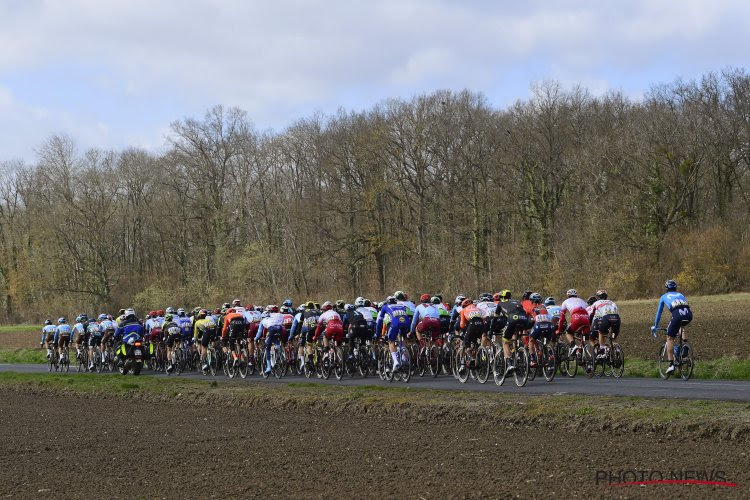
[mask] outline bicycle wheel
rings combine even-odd
[[[321,362],[321,374],[323,379],[328,380],[330,376],[332,368],[332,359],[333,354],[331,349],[329,349],[322,355]]]
[[[490,355],[485,347],[480,347],[477,351],[476,359],[475,360],[477,381],[482,384],[486,383],[489,377],[490,372],[490,368],[491,362]]]
[[[248,357],[246,349],[243,347],[240,351],[239,357],[237,360],[237,371],[242,379],[246,378],[248,373]]]
[[[464,348],[459,348],[456,352],[455,360],[456,366],[456,378],[460,381],[458,382],[464,383],[468,380],[470,373],[469,367],[467,365],[467,355]]]
[[[337,380],[341,380],[344,376],[345,370],[345,364],[343,350],[341,347],[336,347],[333,351],[332,368]]]
[[[411,376],[415,370],[412,361],[412,354],[410,350],[402,348],[400,352],[401,372],[401,380],[405,383],[409,383]]]
[[[381,370],[383,374],[383,379],[389,382],[393,381],[395,376],[393,368],[393,360],[389,349],[383,349],[382,364]]]
[[[609,360],[612,370],[612,375],[616,378],[620,378],[624,374],[625,364],[625,357],[624,352],[621,347],[619,343],[613,343],[609,355]]]
[[[60,370],[63,371],[68,372],[70,367],[69,353],[67,348],[66,348],[63,354],[63,356],[61,362]]]
[[[689,380],[692,376],[694,365],[692,350],[692,348],[689,343],[685,342],[682,345],[680,352],[680,358],[681,358],[679,367],[680,371],[681,378],[685,381]]]
[[[529,349],[529,370],[528,380],[533,381],[536,377],[537,373],[540,371],[539,366],[540,365],[539,354],[538,352],[534,353]],[[531,366],[532,362],[534,365],[533,367]]]
[[[284,376],[286,369],[285,365],[286,361],[285,353],[283,349],[276,345],[272,346],[272,365],[275,378],[279,379]]]
[[[78,352],[76,357],[77,371],[79,372],[83,372],[87,371],[86,361],[85,358],[85,353],[87,352],[85,349],[79,353]]]
[[[584,371],[588,378],[592,378],[594,376],[595,362],[595,354],[592,346],[587,342],[583,349],[582,359],[582,363]]]
[[[526,384],[529,374],[529,358],[528,351],[523,347],[519,347],[514,354],[514,379],[517,386],[522,387]]]
[[[433,377],[437,377],[441,370],[441,361],[440,350],[438,346],[433,344],[430,348],[427,356],[430,372]]]
[[[505,380],[506,376],[506,368],[504,354],[502,349],[498,349],[498,350],[495,354],[492,364],[493,377],[495,382],[497,386],[502,386]]]
[[[355,357],[358,370],[361,377],[367,377],[369,373],[371,354],[369,346],[365,345],[361,345],[358,349],[358,353]]]
[[[542,349],[542,354],[541,367],[542,373],[546,381],[550,382],[554,379],[557,369],[556,370],[555,350],[549,344],[545,344]]]
[[[423,346],[419,351],[416,360],[416,371],[419,376],[423,377],[427,371],[428,365],[428,350],[427,346]]]
[[[661,347],[657,356],[658,369],[660,377],[664,380],[668,379],[671,375],[666,371],[669,366],[669,361],[666,356],[666,342]]]

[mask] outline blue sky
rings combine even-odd
[[[333,113],[340,107],[361,110],[389,97],[406,97],[443,88],[483,92],[499,108],[529,96],[531,83],[551,77],[568,86],[581,84],[597,95],[615,89],[637,99],[654,83],[693,78],[731,66],[748,68],[750,1],[692,0],[570,1],[306,0],[289,1],[107,0],[0,0],[0,160],[20,159],[33,163],[36,148],[52,134],[65,132],[76,140],[79,147],[119,148],[131,145],[162,151],[172,120],[199,115],[215,104],[245,108],[258,129],[280,129],[314,112]]]

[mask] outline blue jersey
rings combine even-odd
[[[671,312],[684,308],[689,308],[688,302],[684,295],[678,292],[668,292],[661,296],[655,319],[654,328],[658,327],[663,309],[665,308]]]
[[[124,324],[118,328],[115,334],[115,338],[122,338],[123,343],[131,343],[141,339],[144,334],[144,329],[142,325],[136,321],[132,321]]]
[[[54,325],[46,325],[43,327],[41,339],[43,343],[45,341],[47,336],[50,335],[54,336],[56,332],[57,327]]]
[[[376,325],[376,331],[377,333],[381,332],[384,319],[387,314],[390,318],[389,332],[398,331],[407,332],[409,327],[409,312],[406,306],[401,304],[385,304],[379,313]]]

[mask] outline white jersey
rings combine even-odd
[[[270,313],[267,317],[262,320],[262,324],[264,329],[266,329],[277,326],[283,326],[284,322],[284,315],[280,313]]]
[[[332,321],[335,322],[342,322],[341,317],[335,310],[331,309],[331,310],[326,311],[321,314],[318,319],[318,323],[324,323],[326,324]]]
[[[477,304],[478,309],[482,312],[482,318],[494,317],[497,306],[493,301],[484,301]]]
[[[585,301],[579,297],[570,297],[563,302],[561,306],[561,316],[564,316],[566,312],[571,312],[571,314],[577,312],[579,309],[584,312],[587,310],[587,305]]]
[[[365,307],[364,306],[356,308],[356,312],[362,315],[367,323],[372,323],[376,322],[377,314],[377,310],[372,307]]]
[[[592,307],[594,312],[594,318],[601,318],[608,315],[619,315],[619,310],[616,304],[609,300],[599,300],[594,303]]]

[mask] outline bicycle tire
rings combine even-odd
[[[683,342],[682,346],[680,349],[680,363],[679,367],[680,371],[680,375],[683,381],[688,381],[692,376],[693,371],[694,367],[694,362],[692,352],[692,346],[687,342]]]
[[[552,382],[554,379],[557,371],[555,351],[549,344],[544,344],[542,351],[542,374],[547,382]]]
[[[401,369],[401,381],[405,383],[409,383],[411,376],[415,373],[415,369],[414,365],[412,361],[412,352],[408,349],[402,349],[400,353]]]
[[[584,370],[584,372],[589,379],[595,375],[595,355],[593,351],[593,347],[587,342],[583,349],[582,359]]]
[[[538,373],[540,370],[540,364],[539,353],[536,354],[537,359],[536,361],[536,365],[532,369],[531,364],[531,351],[529,350],[529,363],[529,367],[528,371],[529,371],[528,377],[529,381],[533,381],[536,377]]]
[[[433,377],[437,377],[441,370],[440,348],[437,345],[433,344],[430,348],[428,352],[428,362],[430,369],[430,373]]]
[[[514,354],[514,379],[517,386],[522,388],[527,383],[529,372],[529,358],[528,351],[523,347],[519,347]]]
[[[669,362],[666,356],[666,341],[661,347],[657,355],[657,362],[658,370],[660,377],[664,380],[668,380],[671,374],[666,372],[666,368],[669,366]]]
[[[497,386],[502,386],[506,378],[506,368],[504,354],[502,349],[499,349],[495,354],[492,365],[493,377],[494,381]]]
[[[623,376],[625,368],[625,355],[623,350],[619,343],[613,343],[610,352],[610,362],[612,369],[612,376],[615,378],[620,378]]]
[[[475,361],[476,367],[476,373],[477,381],[482,384],[486,383],[489,377],[491,361],[490,360],[490,355],[484,346],[478,348]]]
[[[464,348],[461,348],[456,351],[456,365],[457,379],[462,383],[466,383],[470,375],[470,370],[466,363],[467,355]]]

